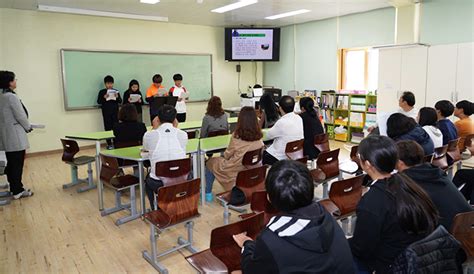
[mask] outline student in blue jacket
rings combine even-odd
[[[454,110],[454,105],[450,101],[446,100],[441,100],[436,103],[435,106],[438,118],[437,126],[441,131],[443,135],[443,145],[446,145],[450,141],[458,138],[457,130],[455,126],[449,118],[453,114]]]

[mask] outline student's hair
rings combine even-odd
[[[438,101],[435,105],[435,109],[440,111],[441,115],[446,118],[452,115],[454,111],[454,106],[450,101],[446,100],[440,100],[442,101]]]
[[[462,100],[456,104],[456,108],[461,109],[463,109],[464,114],[467,116],[469,116],[473,114],[474,112],[474,103],[471,102],[467,100]]]
[[[263,136],[261,129],[259,126],[256,113],[254,108],[246,106],[242,108],[239,114],[237,123],[236,128],[234,132],[234,136],[244,141],[250,141],[248,142],[260,140]]]
[[[138,119],[138,115],[136,107],[132,104],[124,104],[120,109],[120,110],[118,114],[118,119],[123,122],[136,122]]]
[[[300,108],[304,108],[307,113],[312,117],[317,118],[317,116],[318,116],[314,107],[314,100],[309,97],[304,97],[299,100]]]
[[[279,101],[279,105],[281,108],[285,113],[289,113],[294,111],[295,102],[293,98],[291,96],[285,95],[284,97],[283,95]]]
[[[162,76],[159,74],[155,74],[152,78],[152,82],[154,83],[161,84],[163,80]]]
[[[172,106],[168,105],[162,105],[158,110],[158,117],[161,123],[173,123],[176,118],[177,113],[176,109]]]
[[[212,96],[208,102],[207,111],[206,109],[206,114],[211,116],[217,118],[223,115],[224,113],[224,111],[222,107],[222,102],[219,96]]]
[[[259,101],[260,107],[264,112],[265,116],[268,121],[274,121],[278,120],[279,115],[277,106],[273,100],[271,93],[266,92],[261,96]]]
[[[180,74],[175,74],[174,73],[173,78],[174,81],[183,80],[183,76]]]
[[[437,122],[437,114],[435,109],[430,107],[424,107],[419,110],[419,119],[418,124],[421,126],[436,126]]]
[[[402,97],[401,95],[402,100],[406,102],[410,107],[412,107],[414,106],[416,101],[415,100],[415,96],[412,92],[408,91],[404,91],[406,92],[403,92]]]
[[[437,224],[438,213],[433,203],[427,194],[412,180],[404,174],[395,173],[386,179],[388,190],[394,200],[396,205],[398,221],[402,229],[410,234],[423,235],[428,234],[436,228]],[[361,161],[367,161],[376,169],[380,172],[386,174],[394,171],[398,159],[398,154],[397,147],[393,140],[385,136],[369,136],[361,141],[358,150]]]
[[[0,89],[9,89],[10,87],[10,82],[14,81],[15,79],[15,75],[13,72],[9,71],[0,71]]]
[[[417,125],[415,120],[403,114],[399,113],[395,113],[391,115],[390,116],[387,121],[387,134],[390,138],[395,139],[402,135],[407,133],[414,129]]]
[[[104,81],[105,85],[107,83],[114,83],[114,78],[110,75],[108,75],[104,77]]]
[[[281,160],[272,165],[266,178],[265,187],[272,205],[277,209],[284,212],[291,211],[308,205],[312,203],[314,196],[314,184],[310,173],[307,167],[303,164],[297,161],[289,160]]]
[[[140,87],[140,86],[138,81],[136,79],[132,79],[129,83],[129,89],[130,91],[133,85],[137,85],[138,87],[138,91]]]
[[[423,148],[416,142],[412,140],[403,140],[405,141],[400,141],[396,143],[397,148],[400,161],[404,162],[406,166],[410,167],[418,165],[423,163],[424,161],[424,153],[425,155]]]

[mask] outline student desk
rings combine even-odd
[[[141,155],[141,150],[142,146],[133,146],[135,147],[130,147],[108,150],[104,150],[99,153],[103,155],[120,159],[129,160],[138,162],[139,176],[140,203],[140,207],[141,213],[137,213],[132,219],[135,219],[141,216],[145,213],[146,205],[146,197],[144,183],[145,185],[144,166],[144,161],[149,160],[148,155]],[[190,139],[187,144],[186,151],[187,154],[191,154],[191,156],[193,163],[193,174],[194,178],[199,178],[198,167],[199,167],[197,154],[199,150],[199,139]],[[99,179],[98,189],[101,194],[103,191],[103,184]],[[205,191],[205,183],[201,182],[201,190],[203,194]],[[100,194],[99,199],[99,204],[103,204],[103,196],[104,195]],[[202,201],[204,200],[204,196],[202,194]]]

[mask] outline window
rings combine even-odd
[[[378,81],[378,50],[366,49],[342,49],[341,52],[340,66],[341,70],[339,87],[342,89],[351,90],[366,90],[373,91],[377,89]]]

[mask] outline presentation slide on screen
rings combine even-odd
[[[273,55],[273,29],[232,29],[232,59],[243,60],[247,59],[254,60],[271,60]]]

